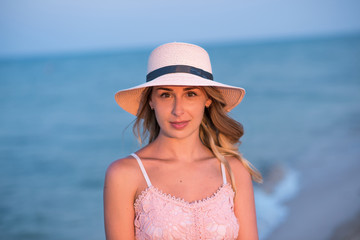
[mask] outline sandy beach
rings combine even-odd
[[[287,219],[269,236],[268,240],[300,240],[307,239],[322,240],[329,239],[333,240],[350,239],[360,239],[360,176],[359,172],[360,168],[360,159],[359,150],[354,150],[351,140],[347,139],[345,143],[338,146],[319,146],[323,151],[327,151],[326,156],[332,156],[325,159],[321,159],[322,155],[313,155],[307,159],[306,155],[301,162],[297,163],[296,168],[300,170],[301,178],[301,188],[297,196],[286,204],[290,210]],[[346,151],[355,151],[350,154]],[[342,156],[348,156],[344,159]]]

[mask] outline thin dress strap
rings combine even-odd
[[[142,163],[141,159],[134,153],[132,153],[131,156],[133,156],[137,161],[144,177],[147,183],[148,187],[152,186],[151,182]]]
[[[225,168],[223,163],[221,163],[221,168],[222,172],[223,182],[224,185],[227,184],[226,175]]]

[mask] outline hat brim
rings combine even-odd
[[[217,87],[223,96],[226,103],[225,110],[230,111],[241,102],[245,94],[244,88],[236,87],[220,83],[212,80],[208,80],[198,76],[186,73],[173,73],[161,76],[149,82],[127,89],[119,91],[115,94],[115,99],[119,106],[123,108],[126,111],[136,116],[140,105],[141,95],[145,88],[149,87],[158,86],[210,86]]]

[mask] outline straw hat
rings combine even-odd
[[[149,57],[146,83],[127,89],[118,91],[115,95],[115,99],[119,106],[128,112],[134,115],[137,115],[141,96],[141,94],[145,88],[155,86],[163,86],[167,85],[178,86],[213,86],[218,88],[222,94],[226,103],[225,110],[229,111],[239,104],[244,96],[245,92],[243,88],[227,85],[214,81],[213,78],[210,60],[208,53],[202,48],[192,44],[175,42],[162,45],[153,50]]]

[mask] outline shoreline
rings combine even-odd
[[[359,231],[353,228],[360,226],[360,176],[359,172],[360,168],[359,154],[355,147],[353,141],[350,146],[345,143],[335,148],[320,146],[315,153],[311,153],[307,156],[303,156],[302,160],[297,162],[294,167],[300,172],[300,189],[294,198],[285,203],[288,208],[288,214],[283,222],[272,232],[264,239],[269,240],[293,240],[314,239],[318,240],[337,239],[343,239],[336,236],[344,236],[349,232],[353,232],[355,238],[360,239]],[[349,154],[347,151],[356,151]],[[343,156],[347,156],[346,160]]]

